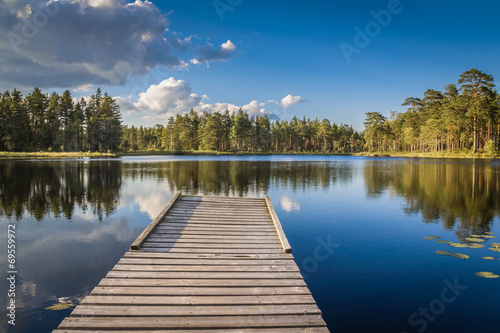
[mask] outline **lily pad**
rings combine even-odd
[[[491,232],[484,232],[484,234],[492,235],[495,233]]]
[[[452,242],[445,240],[440,239],[435,241],[437,242],[435,243],[444,244],[449,244]]]
[[[45,308],[45,310],[53,310],[55,311],[68,309],[76,306],[76,304],[70,303],[58,303],[51,306]]]
[[[488,256],[486,257],[482,257],[482,259],[489,260],[495,260],[495,258],[493,257]]]
[[[459,243],[455,243],[451,242],[447,245],[453,246],[451,247],[462,248],[469,247],[469,245],[467,244]]]
[[[488,250],[495,251],[496,252],[500,252],[500,248],[496,247],[496,248],[489,247],[491,248],[488,248]]]
[[[488,235],[482,235],[482,238],[486,238],[491,239],[496,238],[496,236]]]
[[[459,253],[451,253],[450,256],[460,259],[468,259],[471,258],[467,255]]]
[[[439,255],[450,256],[461,259],[468,259],[471,258],[467,255],[459,253],[453,253],[448,251],[436,250],[435,253]]]
[[[484,248],[486,246],[482,244],[472,244],[467,247],[474,249]]]
[[[441,239],[443,237],[432,235],[431,236],[423,237],[424,238],[422,239],[431,240]]]
[[[485,242],[485,240],[480,238],[470,237],[466,238],[467,241],[472,242]]]
[[[500,243],[490,243],[490,246],[495,247],[500,247]]]
[[[473,237],[479,238],[482,236],[480,235],[479,235],[474,234],[470,236]]]
[[[474,274],[478,276],[480,277],[487,278],[499,278],[500,276],[490,272],[478,272]]]

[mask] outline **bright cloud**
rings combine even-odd
[[[281,100],[281,103],[280,103],[283,108],[287,108],[291,106],[292,105],[304,102],[304,100],[299,96],[294,96],[290,94],[289,94]]]
[[[174,114],[189,111],[189,109],[199,105],[203,98],[192,92],[192,87],[183,80],[175,80],[172,76],[157,85],[153,85],[145,92],[139,94],[139,101],[133,105],[140,111],[145,111],[149,110],[158,113],[169,113]]]

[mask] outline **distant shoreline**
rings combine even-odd
[[[132,152],[118,152],[114,153],[84,152],[0,152],[0,159],[55,159],[100,158],[117,158],[127,156],[275,156],[286,155],[309,156],[350,156],[373,157],[394,157],[417,158],[465,158],[496,159],[500,158],[499,156],[490,156],[485,153],[478,153],[474,154],[462,152],[453,153],[419,152],[408,153],[402,152],[397,153],[379,152],[345,153],[329,153],[295,152],[226,152],[204,151],[134,151]]]

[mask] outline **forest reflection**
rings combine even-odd
[[[122,184],[126,182],[144,182],[146,188],[148,182],[163,182],[171,192],[181,190],[187,193],[229,196],[261,196],[273,190],[296,192],[306,192],[319,189],[334,191],[337,184],[347,184],[360,177],[364,179],[366,194],[369,198],[377,198],[387,193],[402,198],[404,202],[403,210],[408,214],[421,214],[425,223],[442,223],[446,229],[456,228],[459,237],[490,230],[490,226],[500,209],[500,166],[481,160],[448,161],[387,159],[383,160],[366,160],[362,163],[356,163],[352,160],[340,161],[295,161],[291,162],[224,160],[143,162],[129,162],[117,160],[91,161],[0,161],[0,216],[19,220],[26,214],[40,221],[49,216],[72,218],[76,208],[92,213],[100,220],[114,212],[120,202]]]
[[[366,190],[369,197],[378,197],[387,191],[404,199],[403,211],[408,214],[421,214],[423,222],[430,223],[441,222],[444,228],[451,229],[455,228],[459,238],[463,239],[471,234],[481,234],[485,231],[490,231],[490,227],[500,210],[500,166],[485,160],[454,160],[444,161],[440,160],[407,162],[402,163],[396,160],[379,163],[372,161],[365,163],[364,174]]]

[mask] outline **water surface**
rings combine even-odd
[[[177,190],[192,194],[256,197],[270,196],[293,250],[293,254],[331,330],[337,332],[498,332],[499,320],[500,279],[486,279],[475,276],[478,271],[500,272],[500,254],[487,249],[454,248],[422,237],[437,235],[448,241],[463,242],[471,235],[491,232],[499,235],[500,187],[500,162],[492,160],[373,158],[336,156],[170,157],[130,157],[108,160],[0,161],[0,221],[2,244],[7,244],[7,225],[16,225],[17,261],[16,325],[12,332],[51,332],[71,310],[50,311],[45,308],[63,301],[77,302],[83,299],[127,251],[132,242],[160,211]],[[3,277],[0,282],[2,318],[6,318],[7,282]],[[435,255],[436,250],[465,253],[471,257],[467,260]],[[0,267],[7,272],[6,245],[0,255]],[[483,260],[483,256],[492,256],[496,260]],[[2,321],[2,331],[8,326]]]

